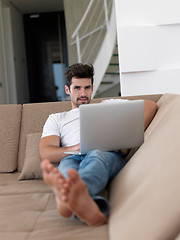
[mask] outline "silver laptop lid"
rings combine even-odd
[[[89,151],[96,149],[107,151],[114,151],[122,149],[126,149],[135,147],[139,147],[144,141],[144,100],[133,100],[135,101],[119,102],[114,102],[82,105],[80,107],[80,150],[81,154],[85,154]]]

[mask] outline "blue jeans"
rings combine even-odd
[[[94,150],[89,152],[85,155],[71,155],[66,157],[62,159],[57,169],[65,176],[63,177],[68,177],[67,173],[69,169],[76,169],[78,172],[80,177],[86,185],[90,195],[97,204],[102,213],[107,217],[109,213],[109,205],[108,200],[103,197],[99,196],[98,197],[98,193],[102,191],[106,186],[109,181],[111,181],[124,166],[125,162],[120,151],[116,152],[106,152],[98,150]]]

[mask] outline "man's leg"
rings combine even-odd
[[[86,155],[70,155],[63,159],[62,159],[58,167],[59,172],[66,178],[68,177],[68,170],[73,169],[77,170],[77,172],[79,172],[79,168],[82,162]],[[104,212],[103,213],[107,218],[107,216],[106,212],[108,213],[109,212],[109,205],[104,202],[106,202],[106,200],[104,199],[102,199],[102,197],[97,196],[93,198],[94,200],[94,201],[98,207],[101,205],[102,205],[104,210],[105,206],[106,205],[107,205],[106,210],[107,211],[102,211]],[[74,216],[80,218],[82,221],[82,218],[77,216],[73,211]]]
[[[52,189],[55,195],[56,199],[57,209],[59,213],[60,214],[65,217],[70,217],[72,214],[72,212],[68,207],[64,200],[66,200],[66,195],[63,194],[64,188],[65,180],[62,174],[47,160],[43,160],[41,164],[41,166],[43,173],[43,178],[46,184],[50,186]]]
[[[70,169],[74,169],[78,171],[79,169],[80,162],[82,161],[82,157],[79,155],[68,155],[68,156],[62,159],[58,167],[59,172],[66,178],[68,177],[68,170]]]
[[[79,167],[79,174],[87,186],[89,192],[92,196],[96,195],[103,190],[106,186],[109,180],[112,180],[123,167],[124,167],[125,163],[121,152],[108,152],[97,150],[93,150],[88,153],[80,164]]]
[[[98,226],[106,223],[107,219],[101,211],[95,202],[89,194],[88,190],[85,184],[81,178],[80,177],[77,171],[71,168],[68,172],[69,177],[67,179],[67,184],[65,185],[66,189],[66,198],[67,196],[66,202],[69,208],[73,213],[74,215],[87,224],[93,226]]]
[[[125,163],[124,158],[123,160],[121,152],[104,152],[99,150],[95,150],[90,152],[84,157],[84,158],[79,167],[79,174],[81,179],[83,180],[87,187],[90,195],[91,195],[94,200],[99,207],[99,208],[105,216],[108,216],[109,212],[109,205],[108,201],[104,197],[98,196],[97,196],[99,192],[100,192],[106,187],[107,183],[115,177],[120,170],[124,167]]]
[[[61,173],[50,164],[48,160],[44,160],[41,165],[43,172],[44,181],[49,185],[50,185],[54,192],[56,197],[57,207],[60,214],[65,217],[70,217],[73,213],[83,221],[89,225],[97,226],[100,225],[105,224],[107,220],[105,216],[101,212],[98,207],[89,194],[86,186],[79,176],[78,172],[76,170],[72,169],[68,171],[68,178],[64,178]]]

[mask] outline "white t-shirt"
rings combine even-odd
[[[67,147],[75,145],[79,143],[80,141],[80,123],[79,112],[79,108],[75,108],[75,109],[65,112],[53,114],[50,115],[47,120],[45,124],[43,129],[42,138],[48,136],[55,135],[60,137],[61,145],[63,147]],[[119,99],[108,99],[110,100],[105,100],[101,102],[104,103],[112,102],[112,103],[128,101],[129,100]]]
[[[79,108],[78,108],[71,110],[71,111],[53,114],[50,115],[47,120],[44,126],[43,130],[42,137],[46,137],[48,136],[55,135],[60,137],[61,145],[63,147],[67,147],[75,145],[79,143],[80,141],[80,129],[79,112]]]

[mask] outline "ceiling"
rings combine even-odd
[[[48,12],[52,12],[63,11],[64,9],[63,0],[4,0],[12,4],[20,11],[24,14],[29,13],[33,13]]]

